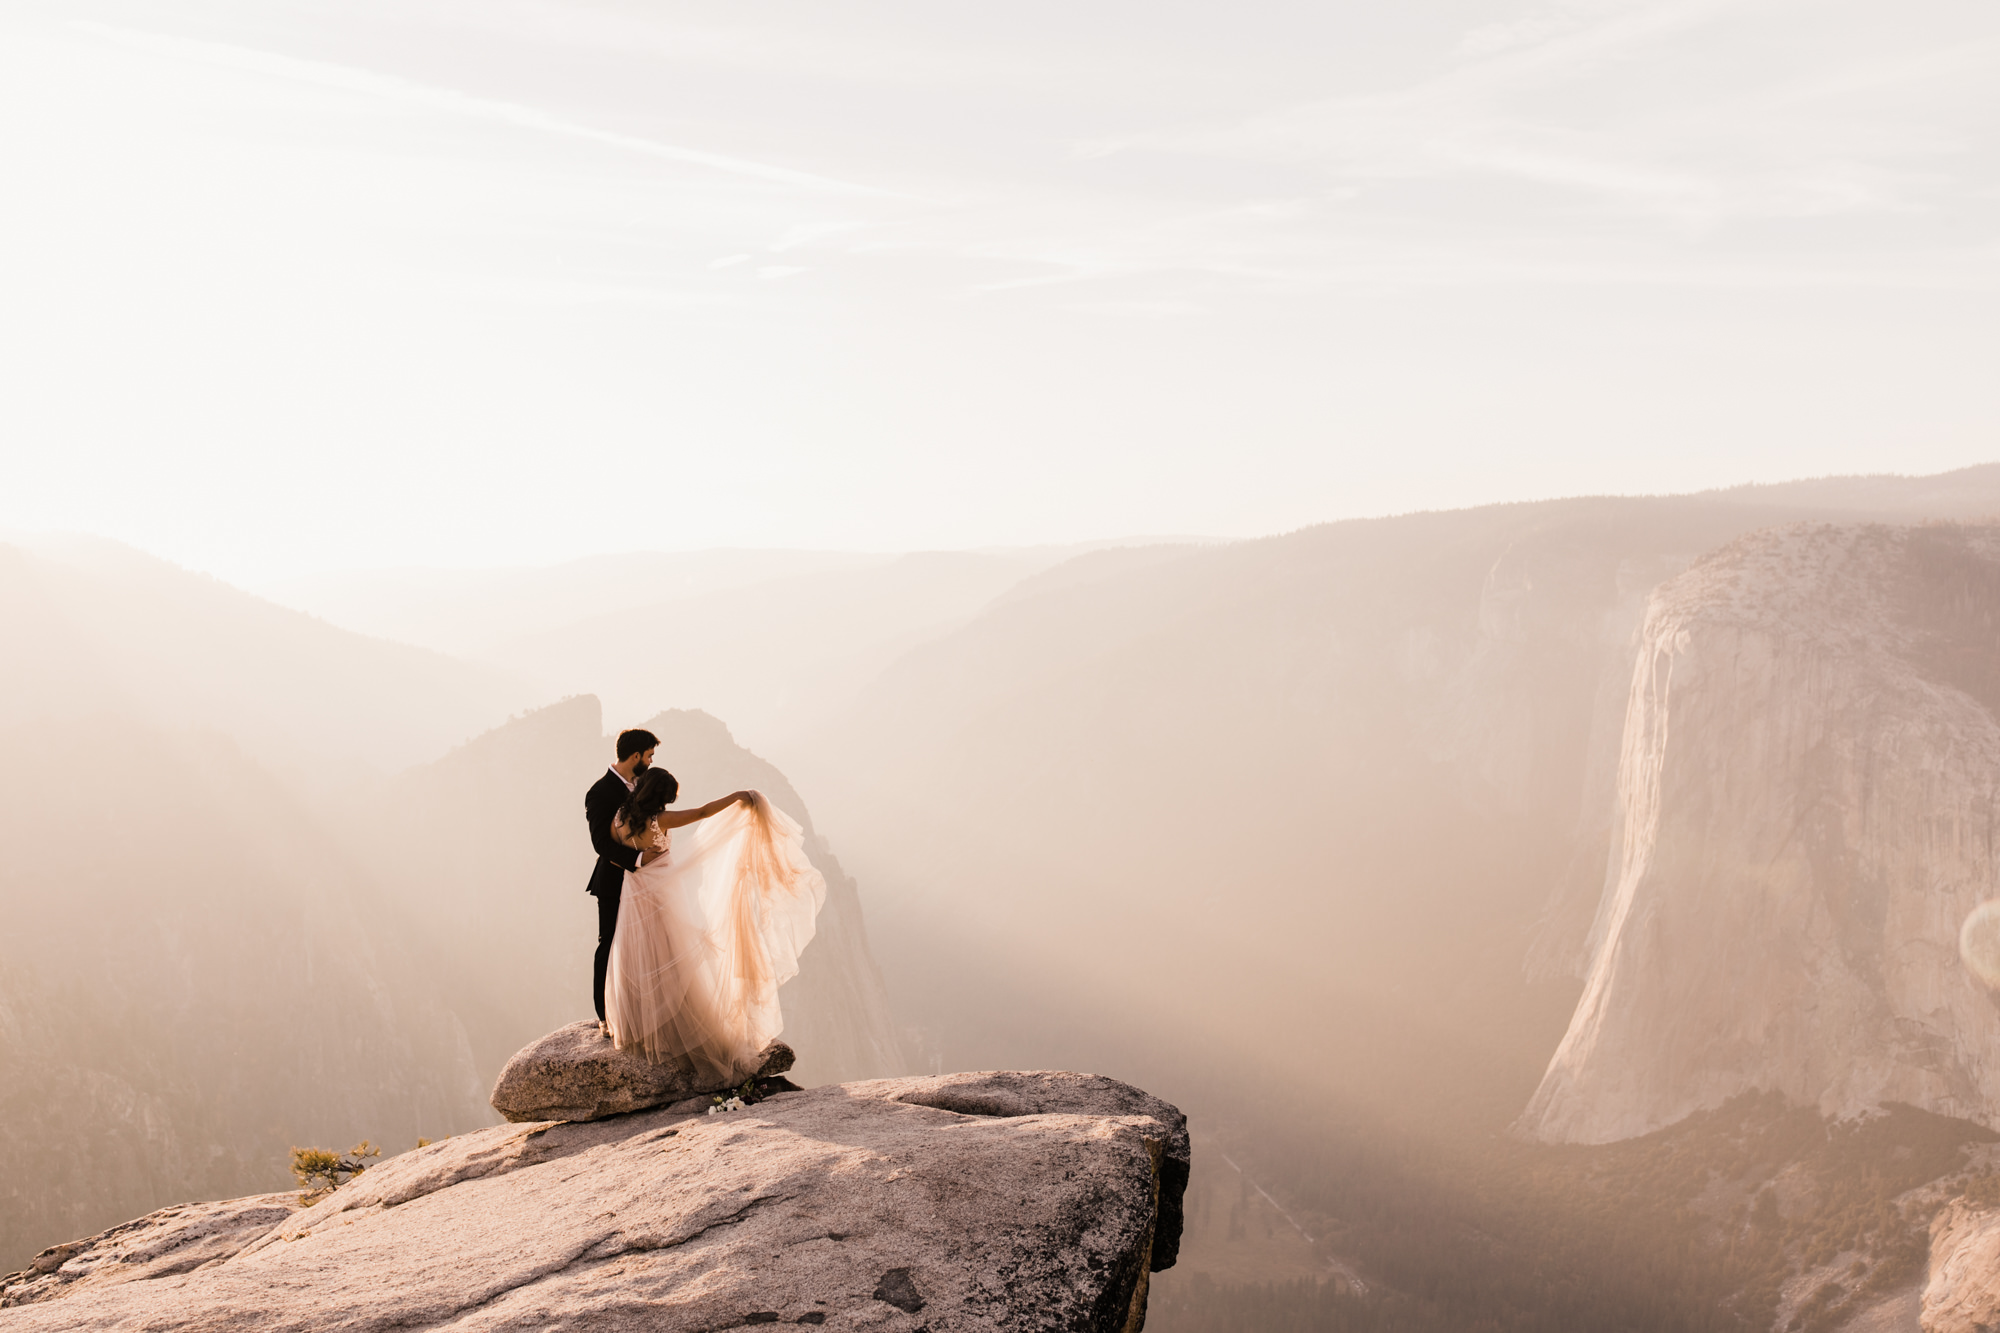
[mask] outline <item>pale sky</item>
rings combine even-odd
[[[1942,470],[2000,457],[2000,8],[1986,0],[1582,0],[1578,3],[664,4],[581,0],[0,0],[0,528],[95,531],[241,583],[330,568],[535,563],[618,549],[732,546],[892,549],[1059,542],[1143,532],[1256,535],[1343,516],[1583,492],[1676,490],[1834,472]]]

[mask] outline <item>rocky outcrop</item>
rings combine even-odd
[[[1545,1141],[1600,1142],[1643,1134],[1750,1089],[1771,1089],[1840,1117],[1889,1101],[2000,1126],[2000,1010],[1957,960],[1960,923],[1995,890],[2000,801],[2000,529],[1800,525],[1738,539],[1661,587],[1650,601],[1627,709],[1609,873],[1589,938],[1587,986],[1520,1127]]]
[[[1960,1199],[1932,1220],[1928,1274],[1922,1297],[1921,1327],[1924,1333],[1985,1333],[2000,1322],[2000,1210],[1978,1207]]]
[[[1184,1118],[1171,1106],[1109,1078],[1060,1073],[990,1073],[845,1084],[779,1094],[745,1110],[697,1117],[662,1109],[592,1121],[493,1126],[386,1160],[306,1209],[280,1196],[168,1210],[50,1254],[51,1265],[0,1282],[0,1329],[370,1330],[413,1327],[704,1330],[770,1322],[888,1330],[1138,1330],[1143,1324],[1149,1273],[1173,1263],[1189,1157]]]
[[[0,1308],[37,1303],[59,1297],[75,1297],[126,1284],[174,1277],[231,1257],[302,1209],[298,1192],[286,1192],[215,1202],[189,1204],[163,1209],[90,1238],[54,1246],[40,1253],[26,1270],[0,1281]]]
[[[700,1094],[725,1091],[719,1086],[703,1083],[691,1069],[672,1064],[654,1065],[641,1057],[619,1049],[600,1034],[597,1023],[584,1021],[560,1028],[519,1051],[502,1070],[491,1096],[491,1105],[512,1123],[557,1120],[586,1121],[663,1106]],[[795,1052],[783,1042],[773,1041],[766,1049],[756,1079],[776,1078],[793,1067]]]

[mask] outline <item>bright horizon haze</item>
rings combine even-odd
[[[249,0],[18,0],[0,19],[0,156],[16,205],[0,214],[0,529],[91,531],[249,587],[316,570],[533,565],[619,550],[727,547],[856,550],[1025,546],[1151,532],[1242,538],[1347,517],[1571,494],[1679,491],[1837,473],[1937,473],[2000,455],[2000,403],[1985,385],[2000,342],[2000,15],[1966,0],[1926,0],[1894,11],[1846,0],[1599,0],[1323,7],[773,6]]]

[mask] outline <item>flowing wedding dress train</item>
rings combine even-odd
[[[606,1014],[610,1035],[619,1049],[636,1051],[654,1064],[683,1063],[713,1087],[735,1085],[755,1074],[760,1052],[782,1030],[777,988],[797,974],[799,955],[815,933],[815,918],[826,897],[826,882],[805,856],[802,827],[759,792],[753,798],[668,834],[653,824],[650,837],[669,854],[626,874],[606,979]]]

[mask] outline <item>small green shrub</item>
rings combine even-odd
[[[291,1148],[291,1171],[301,1186],[300,1202],[310,1205],[365,1171],[369,1159],[379,1157],[381,1151],[366,1139],[343,1154],[320,1148]]]

